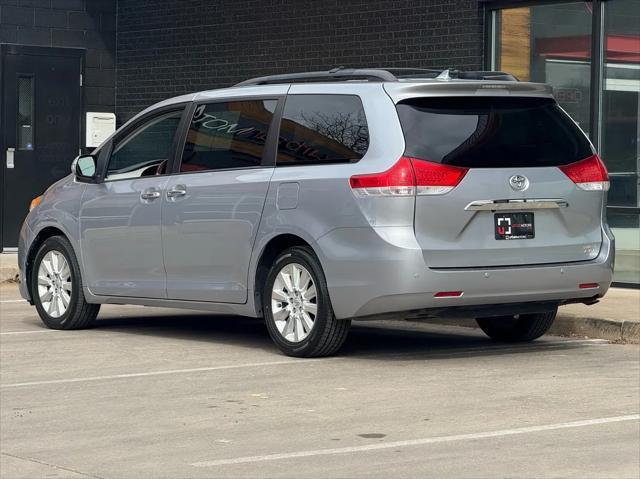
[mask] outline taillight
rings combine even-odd
[[[410,159],[402,156],[397,163],[388,170],[381,173],[358,175],[352,176],[350,179],[351,188],[360,196],[413,196],[415,193],[415,178]]]
[[[411,160],[415,172],[418,195],[438,195],[447,193],[455,188],[462,180],[468,171],[468,168],[463,168],[425,161],[420,159],[412,158]]]
[[[583,160],[559,167],[562,172],[568,177],[580,188],[587,191],[607,191],[609,188],[609,181],[607,169],[598,155],[594,155]]]
[[[411,157],[402,156],[395,165],[385,172],[372,174],[356,175],[350,178],[350,186],[358,196],[401,196],[426,195],[439,195],[447,193],[457,186],[465,175],[468,169],[434,163]]]

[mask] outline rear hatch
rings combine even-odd
[[[411,163],[415,176],[415,234],[428,266],[436,268],[511,266],[586,261],[598,256],[602,240],[602,212],[608,181],[606,170],[585,135],[552,98],[499,96],[407,97],[396,104],[406,143],[403,161]]]

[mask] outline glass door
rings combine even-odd
[[[604,54],[601,120],[601,154],[609,169],[611,185],[608,200],[608,220],[616,238],[617,258],[614,281],[629,283],[640,283],[640,232],[639,225],[640,199],[639,195],[640,147],[640,0],[613,0],[604,3]]]

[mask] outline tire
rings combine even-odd
[[[525,342],[532,341],[542,336],[549,330],[555,319],[557,312],[557,308],[552,311],[540,313],[523,314],[514,316],[507,316],[484,318],[477,318],[476,320],[479,326],[486,335],[495,340],[506,342]]]
[[[285,355],[297,357],[317,357],[333,355],[342,347],[350,328],[350,320],[336,320],[331,304],[325,277],[319,262],[311,249],[307,247],[296,246],[283,251],[275,260],[269,271],[263,290],[263,310],[268,331],[271,338]],[[286,280],[289,276],[289,288]],[[307,274],[310,281],[305,281]],[[312,326],[308,326],[311,318]]]
[[[36,254],[31,273],[31,290],[34,304],[43,323],[49,328],[67,330],[88,328],[93,324],[100,309],[100,305],[87,303],[84,296],[79,266],[71,244],[64,236],[52,236],[44,241]],[[65,268],[61,258],[67,263]],[[50,302],[45,300],[51,298]]]

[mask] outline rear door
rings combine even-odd
[[[274,127],[275,110],[278,104],[278,97],[270,98],[224,100],[197,105],[186,135],[184,150],[176,173],[169,178],[162,210],[162,238],[167,279],[167,294],[170,299],[238,303],[246,303],[248,270],[253,245],[273,171],[277,131]]]
[[[415,233],[428,265],[437,268],[507,266],[581,261],[595,258],[600,250],[604,193],[608,186],[606,171],[583,133],[551,98],[485,97],[439,97],[406,99],[396,104],[406,141],[405,156],[411,157],[418,181],[415,215]],[[453,189],[420,191],[420,176],[449,175],[454,177],[459,174]]]

